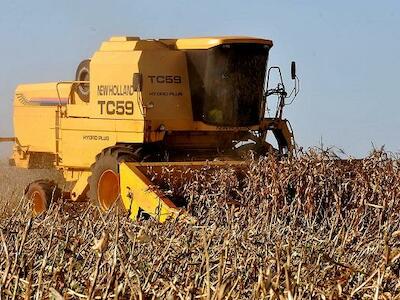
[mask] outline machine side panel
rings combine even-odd
[[[56,136],[55,132],[56,122],[56,112],[59,106],[67,103],[70,91],[70,85],[60,87],[58,91],[56,87],[57,83],[45,83],[41,84],[33,84],[21,85],[17,87],[14,100],[14,125],[15,135],[19,144],[23,147],[25,151],[36,152],[43,152],[56,153]]]
[[[60,149],[61,165],[70,168],[82,168],[87,170],[95,160],[96,155],[102,151],[103,149],[118,143],[142,143],[144,138],[144,120],[113,120],[99,119],[77,118],[61,118],[61,145]]]
[[[148,107],[146,115],[146,119],[151,121],[152,125],[152,129],[157,129],[160,125],[164,125],[168,130],[190,130],[193,125],[193,119],[191,99],[191,94],[189,86],[189,81],[187,69],[186,55],[183,51],[165,50],[159,50],[155,51],[143,51],[139,61],[139,68],[140,72],[143,76],[143,90],[142,94],[144,104]]]
[[[143,119],[143,109],[141,104],[140,93],[134,88],[133,81],[134,74],[138,72],[138,62],[141,51],[98,51],[93,56],[90,63],[90,99],[88,103],[78,101],[74,104],[68,105],[67,110],[68,116],[93,118],[102,119],[118,119],[133,120]]]
[[[55,136],[55,127],[56,111],[54,107],[32,106],[14,106],[14,130],[19,144],[29,152],[46,152],[55,153],[56,149]]]

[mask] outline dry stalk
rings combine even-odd
[[[237,171],[229,167],[225,168],[188,171],[184,175],[189,179],[181,184],[172,177],[172,170],[164,170],[166,190],[188,201],[187,211],[198,221],[195,225],[176,220],[160,224],[154,220],[131,221],[125,216],[113,211],[102,215],[98,209],[87,204],[55,203],[47,213],[33,220],[28,214],[29,204],[21,200],[18,191],[8,193],[15,196],[15,209],[0,220],[0,295],[4,298],[36,298],[113,299],[277,299],[350,298],[389,299],[388,292],[394,298],[400,293],[400,162],[397,157],[376,150],[366,159],[342,161],[327,151],[311,150],[294,159],[263,158],[250,162],[247,168]]]

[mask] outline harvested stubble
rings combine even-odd
[[[1,219],[0,275],[1,295],[7,297],[64,298],[200,299],[303,299],[311,298],[400,299],[400,171],[397,158],[378,151],[362,161],[340,162],[326,153],[308,152],[295,160],[277,161],[273,158],[263,159],[251,163],[243,183],[239,182],[232,170],[221,170],[212,175],[213,180],[204,180],[206,175],[199,173],[188,183],[179,189],[189,201],[188,211],[198,219],[196,225],[174,220],[161,225],[152,220],[132,222],[123,215],[112,212],[102,216],[96,208],[83,204],[79,206],[63,203],[54,204],[46,214],[36,219],[31,219],[25,202],[12,216]],[[238,200],[242,206],[232,206],[228,200]]]

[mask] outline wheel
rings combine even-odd
[[[78,67],[76,73],[76,81],[89,81],[90,79],[90,60],[88,59],[83,61],[78,65]],[[85,83],[81,83],[76,85],[76,91],[82,101],[87,102],[89,102],[90,96],[90,85]]]
[[[123,146],[119,147],[117,146],[104,149],[96,158],[96,162],[91,167],[91,175],[88,179],[89,188],[88,197],[94,205],[98,206],[103,211],[107,211],[112,208],[116,201],[119,207],[125,210],[125,208],[121,200],[120,194],[119,175],[119,163],[126,161],[141,161],[140,156],[141,148],[133,149]]]
[[[48,209],[52,201],[58,200],[61,196],[61,191],[58,187],[57,184],[52,181],[46,180],[37,180],[28,185],[25,191],[25,197],[31,202],[32,206],[32,212],[35,217],[39,215]]]

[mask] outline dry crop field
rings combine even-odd
[[[2,298],[29,299],[233,299],[400,299],[400,171],[397,157],[381,152],[375,152],[363,160],[340,162],[331,153],[311,151],[301,154],[298,159],[278,161],[272,157],[250,162],[245,178],[239,180],[233,170],[223,169],[214,172],[211,176],[200,172],[183,186],[175,187],[189,201],[187,209],[198,221],[193,225],[180,220],[159,224],[152,220],[132,222],[123,214],[112,211],[107,214],[100,214],[97,208],[86,204],[72,206],[61,201],[53,204],[48,212],[35,219],[31,218],[28,204],[21,197],[24,185],[36,177],[51,176],[55,174],[17,171],[4,166],[0,170],[1,209],[0,230],[0,291]],[[14,203],[11,208],[6,203]]]

